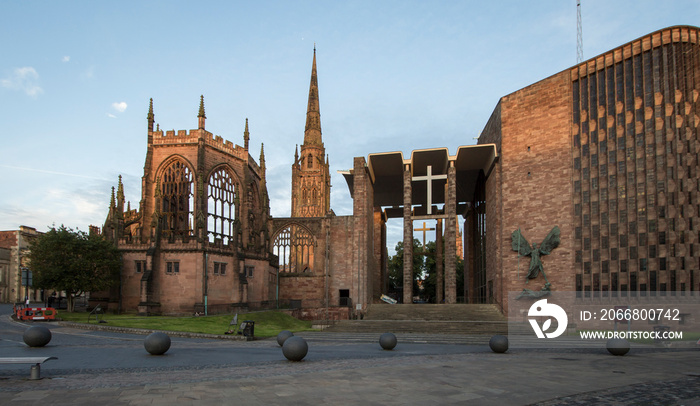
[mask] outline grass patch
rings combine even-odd
[[[140,316],[132,314],[105,314],[103,320],[110,326],[151,329],[197,333],[216,334],[222,335],[230,329],[229,325],[234,315],[193,316],[185,317],[161,316]],[[255,322],[255,337],[275,337],[281,330],[289,330],[293,332],[308,331],[313,331],[310,321],[303,321],[290,316],[285,313],[276,311],[267,311],[238,314],[239,325],[242,321],[250,320]],[[87,324],[88,313],[68,313],[59,311],[57,316],[63,320],[68,321]],[[90,324],[95,324],[95,317],[92,316]]]

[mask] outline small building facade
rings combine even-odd
[[[24,302],[26,296],[31,302],[43,300],[42,291],[25,286],[22,281],[22,269],[31,270],[28,258],[31,241],[36,238],[41,234],[35,228],[21,225],[19,230],[0,231],[0,303],[17,303]]]

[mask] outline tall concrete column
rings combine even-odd
[[[445,230],[445,242],[446,246],[445,253],[445,303],[450,304],[456,303],[456,251],[455,253],[456,242],[456,169],[452,160],[447,175],[447,189],[445,207],[447,216]]]
[[[436,278],[436,303],[441,304],[444,298],[444,276],[443,253],[442,228],[442,219],[437,219],[436,229]]]
[[[371,234],[373,214],[370,204],[370,187],[366,169],[366,162],[363,157],[355,157],[354,162],[353,190],[354,188],[353,207],[354,231],[353,241],[354,249],[353,253],[354,271],[357,279],[353,281],[351,289],[351,297],[354,305],[367,303],[367,288],[366,277],[372,255],[371,249],[369,245],[373,239]]]
[[[403,259],[403,303],[408,304],[412,303],[413,294],[412,290],[413,284],[413,236],[412,207],[412,190],[410,165],[405,165],[403,175],[403,246],[404,250]]]
[[[470,239],[470,234],[468,226],[468,218],[464,220],[463,231],[463,262],[464,268],[463,266],[464,275],[463,279],[464,283],[464,290],[463,294],[465,303],[472,303],[471,297],[469,294],[469,287],[471,283],[470,276],[470,245],[469,247]]]

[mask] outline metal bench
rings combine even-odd
[[[0,364],[32,364],[30,371],[30,378],[28,379],[35,380],[40,379],[40,364],[41,364],[49,360],[55,360],[59,358],[52,356],[50,357],[0,357]]]

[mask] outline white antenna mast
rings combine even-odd
[[[583,48],[582,29],[581,6],[581,0],[577,0],[577,64],[582,62],[584,58],[583,57]]]

